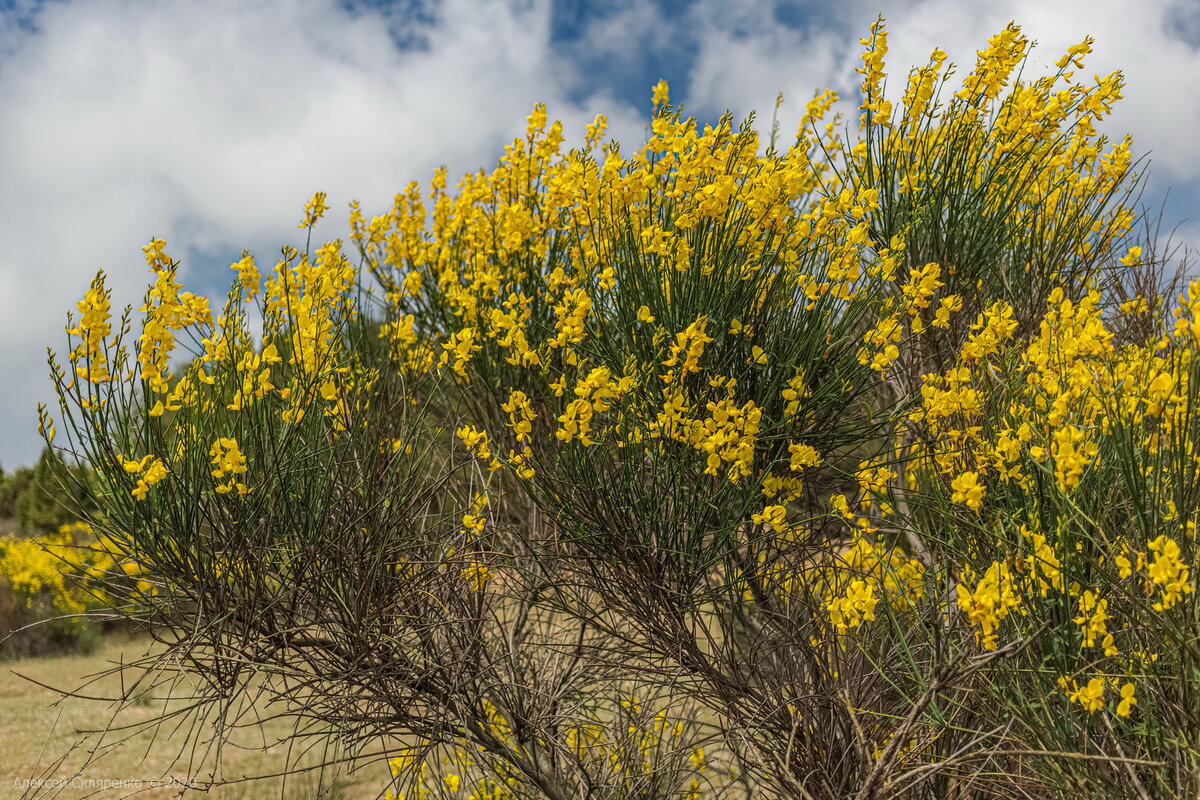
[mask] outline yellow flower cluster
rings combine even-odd
[[[223,494],[235,491],[240,497],[247,494],[252,490],[238,478],[247,472],[246,457],[241,451],[237,440],[233,438],[219,437],[213,443],[209,451],[212,466],[211,475],[219,481],[215,489],[216,493]]]
[[[146,315],[138,342],[138,360],[141,367],[141,378],[155,394],[167,394],[170,390],[170,360],[176,345],[175,332],[203,323],[211,324],[211,315],[207,298],[180,291],[182,287],[176,280],[177,264],[164,252],[165,240],[155,239],[144,248],[148,265],[155,276],[155,282],[148,294],[146,303],[141,309]],[[159,400],[151,413],[156,416],[164,412]]]
[[[997,644],[999,626],[1012,609],[1021,607],[1021,600],[1014,580],[1007,563],[993,562],[982,577],[975,583],[972,569],[965,571],[956,587],[957,605],[976,629],[975,633],[977,642],[985,649],[994,649]]]
[[[1106,691],[1110,686],[1118,692],[1119,699],[1116,709],[1116,715],[1128,718],[1132,713],[1132,707],[1137,704],[1136,685],[1132,682],[1126,682],[1117,689],[1115,683],[1100,677],[1093,677],[1084,685],[1078,685],[1074,679],[1066,678],[1058,678],[1059,685],[1067,695],[1070,702],[1077,703],[1091,715],[1104,708]]]
[[[86,622],[78,615],[117,602],[111,577],[118,576],[125,584],[125,591],[149,595],[157,592],[154,584],[144,578],[142,566],[129,558],[115,541],[98,533],[89,524],[78,522],[61,526],[56,532],[32,537],[0,536],[0,591],[12,592],[23,607],[25,616],[19,623],[49,622],[50,630],[67,637],[78,636]]]
[[[105,288],[104,277],[102,273],[94,278],[83,299],[76,305],[80,316],[78,324],[67,326],[67,333],[80,339],[79,344],[69,353],[69,358],[75,369],[76,376],[81,380],[96,384],[107,382],[112,378],[109,368],[108,350],[105,340],[111,332],[110,291]]]
[[[122,465],[125,472],[138,476],[136,486],[130,493],[139,500],[145,500],[151,487],[163,480],[168,475],[169,471],[162,459],[154,455],[147,455],[139,460],[125,460]]]

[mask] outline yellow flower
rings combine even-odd
[[[1074,623],[1081,626],[1081,630],[1084,636],[1082,646],[1086,648],[1095,646],[1098,638],[1101,642],[1106,656],[1116,655],[1117,651],[1113,644],[1113,636],[1107,631],[1106,622],[1110,617],[1107,613],[1108,602],[1090,590],[1085,590],[1080,599],[1079,604],[1080,615],[1072,619]]]
[[[1092,46],[1094,39],[1089,36],[1084,39],[1081,43],[1068,47],[1067,52],[1062,58],[1054,63],[1060,69],[1066,69],[1070,64],[1078,68],[1083,68],[1083,56],[1092,52]]]
[[[1137,700],[1135,696],[1135,684],[1131,682],[1127,682],[1121,686],[1120,691],[1121,699],[1117,706],[1116,713],[1122,717],[1129,717],[1132,712],[1132,706],[1137,704]]]
[[[325,202],[327,196],[325,192],[317,191],[309,202],[305,205],[305,216],[303,221],[296,226],[301,229],[311,227],[321,218],[328,207]]]
[[[490,438],[486,431],[477,429],[472,426],[462,426],[456,430],[456,434],[467,450],[480,459],[486,460],[491,458],[491,452],[489,446]]]
[[[225,479],[223,483],[217,485],[214,490],[221,495],[236,490],[239,496],[248,494],[251,490],[247,485],[237,479],[247,471],[246,460],[236,439],[220,437],[212,443],[209,453],[212,458],[211,462],[214,468],[211,472],[212,476],[218,480]]]
[[[1069,681],[1060,678],[1059,684],[1067,691],[1070,702],[1078,703],[1091,714],[1102,709],[1104,704],[1105,680],[1097,677],[1090,680],[1086,686],[1082,687],[1077,686],[1074,681]]]
[[[139,475],[139,481],[131,493],[139,501],[146,499],[150,487],[160,482],[168,475],[169,471],[161,459],[153,455],[147,455],[139,461],[127,460],[122,459],[122,466],[125,472]]]
[[[781,532],[786,529],[786,507],[779,505],[772,505],[764,508],[761,513],[752,514],[751,520],[756,524],[764,524],[768,525],[776,532]]]
[[[997,642],[997,629],[1000,623],[1009,613],[1011,609],[1020,607],[1020,599],[1014,591],[1014,582],[1007,563],[997,561],[992,564],[973,589],[967,586],[973,574],[969,569],[956,587],[957,605],[979,629],[976,633],[977,640],[982,647],[990,650],[995,649]]]
[[[809,467],[819,466],[822,461],[821,455],[816,449],[809,445],[799,443],[789,444],[790,462],[790,467],[792,471],[800,472]]]
[[[982,506],[987,487],[979,482],[977,473],[969,471],[963,473],[951,482],[951,487],[954,491],[951,500],[957,503],[964,503],[973,510],[978,511]]]
[[[864,579],[855,579],[850,584],[844,596],[835,598],[826,603],[826,608],[830,615],[830,620],[839,633],[846,633],[850,628],[857,627],[864,621],[875,619],[874,610],[879,600],[875,595],[875,586]]]
[[[101,271],[93,280],[82,301],[76,305],[81,317],[77,326],[67,328],[67,333],[81,338],[81,343],[70,352],[69,357],[74,364],[77,377],[95,384],[107,382],[113,378],[109,370],[105,339],[111,332],[110,291],[105,288],[105,276]]]
[[[855,515],[851,512],[847,498],[841,494],[830,497],[830,506],[841,516],[846,519],[853,521]]]
[[[1193,592],[1194,588],[1189,579],[1190,568],[1181,558],[1181,551],[1178,544],[1167,535],[1160,535],[1147,544],[1148,549],[1155,554],[1154,560],[1147,565],[1147,572],[1153,584],[1160,588],[1161,598],[1153,606],[1156,611],[1163,611],[1171,608],[1186,594]]]
[[[248,301],[254,298],[259,293],[261,277],[253,256],[249,251],[242,250],[242,259],[230,265],[230,269],[237,272],[239,284],[241,288],[243,300]]]
[[[491,570],[482,561],[472,560],[461,571],[461,576],[469,582],[473,591],[479,592],[484,589],[491,576]]]
[[[652,102],[655,107],[659,107],[665,105],[669,102],[669,87],[668,83],[665,79],[662,79],[653,87]]]

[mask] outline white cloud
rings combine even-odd
[[[769,131],[777,95],[783,92],[784,102],[778,111],[778,120],[784,141],[793,134],[806,104],[816,92],[831,88],[842,90],[852,82],[853,66],[849,59],[857,40],[842,31],[813,25],[803,30],[775,23],[773,11],[775,3],[764,0],[753,0],[739,5],[705,1],[698,6],[695,14],[699,41],[699,51],[688,89],[689,110],[712,115],[732,110],[738,121],[752,111],[758,112],[758,130]]]
[[[534,102],[544,99],[574,132],[601,110],[615,112],[612,128],[624,134],[639,131],[631,111],[602,96],[573,104],[564,99],[573,75],[550,48],[548,3],[471,2],[456,0],[441,4],[434,21],[419,23],[369,10],[349,11],[332,0],[196,0],[160,4],[151,0],[75,0],[45,5],[32,30],[0,15],[0,180],[0,331],[6,387],[0,397],[0,462],[8,468],[33,461],[40,447],[34,431],[34,401],[50,399],[42,348],[63,346],[62,322],[98,267],[110,273],[115,306],[140,300],[146,272],[139,248],[153,235],[167,238],[168,251],[188,264],[198,253],[236,255],[248,246],[265,262],[296,236],[303,204],[317,188],[328,192],[332,209],[327,235],[341,235],[347,201],[360,199],[366,212],[390,207],[393,194],[445,163],[453,174],[487,165],[519,130]],[[420,42],[418,47],[398,48],[396,38]]]

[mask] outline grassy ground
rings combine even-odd
[[[135,797],[141,800],[216,798],[220,800],[264,800],[277,797],[338,799],[375,797],[387,780],[386,766],[380,763],[366,765],[350,775],[335,776],[332,793],[320,792],[321,784],[329,785],[331,775],[319,780],[316,772],[289,779],[285,788],[278,779],[231,784],[205,792],[187,789],[182,780],[207,780],[213,765],[190,766],[186,732],[169,725],[136,733],[109,732],[107,741],[123,741],[122,745],[88,765],[88,744],[79,745],[81,731],[144,722],[163,712],[163,701],[149,696],[114,717],[115,706],[105,701],[65,698],[18,675],[58,688],[76,690],[88,681],[89,677],[146,653],[149,641],[111,634],[94,655],[32,658],[0,663],[0,797],[22,797],[29,779],[43,782],[37,795],[31,789],[27,796],[68,800]],[[288,760],[287,745],[275,743],[290,730],[286,722],[274,721],[246,730],[241,742],[245,747],[224,750],[221,775],[225,780],[278,772]],[[120,679],[110,675],[80,690],[82,694],[106,697],[120,693]]]

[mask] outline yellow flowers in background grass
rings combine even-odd
[[[133,594],[150,596],[158,590],[139,564],[128,557],[114,539],[96,533],[90,525],[81,522],[61,526],[55,533],[32,537],[0,536],[0,589],[20,606],[0,616],[0,621],[7,625],[4,636],[26,625],[35,626],[24,633],[49,640],[53,647],[70,647],[88,633],[87,612],[102,610],[126,601]],[[20,639],[12,647],[22,649]]]

